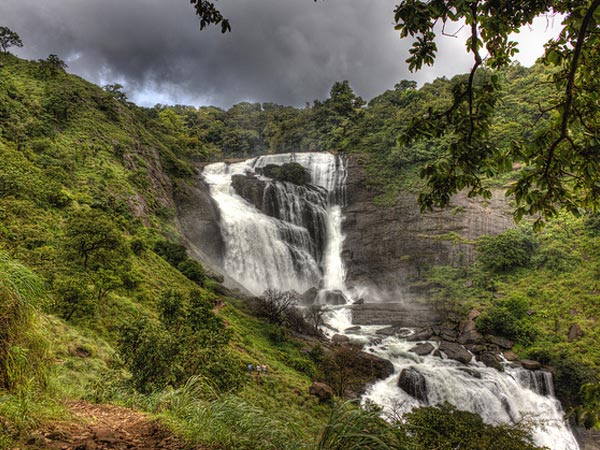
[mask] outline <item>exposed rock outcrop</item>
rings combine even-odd
[[[333,391],[331,387],[324,383],[320,382],[314,382],[309,388],[309,393],[314,396],[318,398],[320,402],[325,402],[331,400],[333,397]]]
[[[568,333],[568,341],[571,342],[577,340],[583,336],[583,331],[580,326],[579,324],[575,323],[571,325],[571,326]]]
[[[425,213],[421,213],[414,193],[402,192],[398,195],[396,204],[391,207],[379,207],[374,202],[377,192],[369,188],[364,167],[361,163],[365,156],[349,155],[347,165],[347,205],[344,210],[345,216],[343,231],[345,235],[344,248],[348,283],[370,287],[374,294],[386,301],[414,298],[419,296],[409,281],[416,280],[427,267],[438,264],[456,264],[469,261],[474,257],[474,248],[471,241],[484,234],[497,234],[513,226],[513,220],[508,211],[508,201],[501,190],[493,191],[491,200],[469,199],[464,192],[456,195],[448,209]]]
[[[424,327],[443,322],[443,316],[429,305],[420,303],[411,304],[399,303],[366,303],[362,304],[356,304],[351,306],[352,312],[352,323],[359,325],[386,325],[393,324],[400,327]]]
[[[504,368],[500,361],[500,358],[492,352],[487,352],[477,356],[477,360],[481,362],[488,367],[492,367],[499,371],[504,371]]]
[[[192,256],[203,263],[218,271],[221,266],[225,247],[219,224],[220,216],[218,207],[210,195],[210,189],[199,174],[194,185],[179,185],[175,193],[175,200],[177,207],[177,214],[178,224],[186,241],[186,245]]]

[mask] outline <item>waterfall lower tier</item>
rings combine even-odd
[[[383,407],[385,413],[396,417],[418,406],[431,405],[447,402],[460,409],[479,414],[485,422],[491,424],[530,422],[533,426],[533,437],[536,444],[554,450],[579,450],[578,445],[565,419],[560,403],[554,396],[552,374],[544,371],[531,371],[505,363],[504,373],[474,361],[468,364],[431,355],[421,356],[409,351],[416,344],[394,335],[384,338],[376,333],[382,326],[364,326],[359,330],[347,334],[351,339],[363,343],[368,351],[393,363],[395,371],[394,375],[373,385],[362,399],[371,401]],[[348,318],[344,319],[344,308],[340,308],[331,316],[339,327],[349,325]],[[429,342],[433,347],[437,347],[437,342]]]

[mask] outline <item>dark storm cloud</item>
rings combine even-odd
[[[328,0],[316,3],[311,0],[223,0],[218,3],[224,14],[231,19],[233,33],[222,35],[216,27],[201,32],[189,0],[19,0],[0,0],[0,24],[19,32],[26,46],[17,53],[25,58],[38,59],[55,52],[68,63],[70,71],[99,84],[118,82],[125,85],[132,100],[149,105],[157,103],[213,104],[227,106],[243,100],[270,101],[286,104],[302,105],[307,101],[326,97],[333,81],[348,79],[358,94],[368,99],[406,78],[428,81],[438,76],[465,71],[470,61],[460,40],[446,39],[440,42],[440,58],[435,68],[416,75],[408,73],[405,62],[410,42],[400,40],[392,25],[395,0]]]

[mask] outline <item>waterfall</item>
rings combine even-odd
[[[210,189],[211,195],[218,205],[221,216],[221,229],[225,242],[224,269],[227,274],[257,295],[270,288],[303,292],[312,287],[321,286],[325,289],[345,291],[344,280],[344,269],[341,257],[343,238],[341,231],[342,208],[345,197],[346,170],[342,159],[329,153],[295,153],[263,156],[232,164],[218,163],[207,165],[202,174]],[[288,182],[276,182],[260,174],[260,169],[270,164],[280,165],[295,162],[303,166],[310,175],[310,185],[298,186]],[[238,194],[232,185],[237,175],[240,183],[249,179],[256,187],[251,195],[258,195],[253,204]]]
[[[341,291],[347,298],[351,298],[344,282],[345,272],[341,256],[344,237],[342,233],[343,208],[346,200],[345,184],[347,175],[343,159],[328,153],[298,153],[263,156],[232,164],[218,163],[206,166],[202,174],[221,213],[220,224],[225,243],[224,271],[256,295],[268,288],[292,289],[301,293],[312,287],[321,287],[320,302],[326,303],[325,291]],[[396,336],[381,337],[377,332],[382,326],[362,326],[359,331],[352,327],[352,312],[346,305],[327,306],[326,321],[331,335],[334,330],[366,346],[366,350],[393,363],[395,370],[393,375],[372,385],[362,398],[382,406],[387,413],[403,414],[415,407],[449,402],[458,408],[479,414],[487,424],[516,423],[529,419],[535,423],[534,434],[535,444],[555,450],[579,450],[578,445],[564,419],[560,403],[555,397],[551,373],[543,371],[529,371],[506,363],[504,373],[472,361],[467,365],[433,356],[418,356],[408,350],[416,344]],[[310,184],[301,186],[286,182],[276,182],[261,174],[261,169],[270,164],[280,165],[293,162],[300,163],[310,175]],[[411,369],[408,378],[419,379],[418,400],[397,386],[403,369]]]
[[[554,390],[551,372],[545,371],[531,371],[506,363],[504,373],[474,361],[467,365],[448,359],[444,359],[434,356],[418,356],[408,350],[416,344],[397,337],[389,337],[370,347],[369,351],[392,362],[395,369],[395,374],[372,385],[363,398],[382,406],[388,413],[396,415],[410,411],[414,407],[448,402],[460,409],[479,414],[485,422],[490,424],[517,423],[527,420],[534,424],[533,435],[536,445],[547,447],[554,450],[577,450],[579,447],[565,420],[560,403],[554,396]],[[410,395],[398,386],[399,376],[403,370],[411,368],[424,376],[426,382],[426,402],[420,401]],[[369,340],[378,327],[364,327],[362,339]]]

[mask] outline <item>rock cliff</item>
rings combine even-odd
[[[508,201],[501,190],[494,191],[492,200],[471,199],[462,193],[456,196],[448,208],[432,212],[420,213],[416,194],[401,191],[394,206],[378,207],[374,201],[376,192],[368,188],[365,170],[361,162],[365,158],[352,155],[347,158],[347,203],[344,210],[345,218],[343,229],[345,236],[343,255],[347,272],[347,285],[352,286],[363,286],[369,288],[363,295],[387,301],[400,301],[418,297],[418,293],[412,285],[425,269],[433,265],[457,265],[472,260],[474,256],[473,240],[484,234],[497,234],[514,225],[509,212]]]
[[[215,270],[221,270],[224,247],[224,243],[219,224],[219,211],[215,201],[211,198],[208,185],[204,182],[201,174],[202,166],[196,167],[198,175],[190,185],[179,185],[175,193],[175,202],[177,206],[177,224],[185,239],[185,243],[192,256]]]

